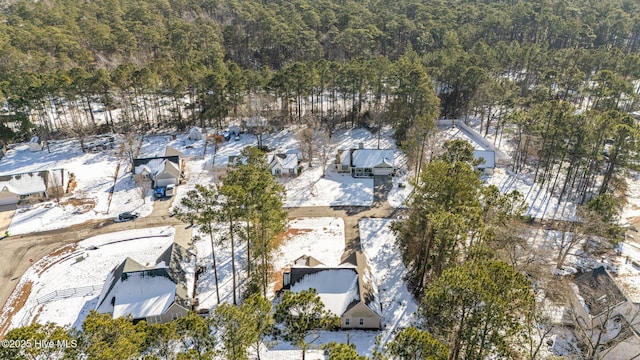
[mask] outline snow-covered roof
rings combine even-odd
[[[312,288],[316,289],[326,309],[337,316],[341,316],[352,302],[359,300],[358,281],[358,276],[356,270],[351,268],[339,269],[327,269],[308,274],[292,285],[290,290],[294,292],[298,292]]]
[[[180,171],[177,166],[178,165],[165,158],[154,158],[143,164],[137,165],[134,169],[134,173],[138,174],[142,173],[146,171],[154,178],[163,173],[168,173],[176,177],[180,177]]]
[[[299,159],[297,154],[267,154],[267,162],[272,169],[278,162],[283,169],[298,169]]]
[[[351,164],[351,150],[344,150],[339,154],[339,158],[340,164],[350,166]]]
[[[115,298],[113,308],[113,318],[131,315],[135,319],[144,318],[150,316],[162,315],[173,302],[175,297],[176,285],[171,279],[163,276],[155,276],[147,271],[137,271],[139,272],[128,273],[125,279],[120,282],[112,294]]]
[[[40,139],[39,136],[33,136],[30,140],[29,142],[32,143],[40,143]]]
[[[145,267],[129,257],[120,264],[114,268],[108,276],[98,299],[96,310],[102,313],[111,313],[114,318],[130,315],[135,319],[163,314],[174,302],[185,308],[189,309],[189,300],[192,296],[189,289],[193,287],[193,279],[187,280],[186,272],[182,264],[187,261],[191,264],[191,254],[178,244],[174,243],[158,257],[155,267]]]
[[[28,173],[16,174],[0,175],[0,191],[8,191],[17,195],[26,195],[46,192],[50,187],[61,186],[66,189],[66,184],[68,183],[69,177],[65,169],[55,169]]]
[[[394,167],[394,151],[389,149],[357,149],[352,151],[352,166],[358,168],[372,168],[384,165]]]

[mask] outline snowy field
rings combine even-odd
[[[11,328],[25,326],[35,321],[41,323],[52,322],[62,326],[69,325],[79,329],[88,312],[95,308],[98,296],[110,271],[129,257],[144,265],[153,265],[158,256],[172,244],[175,231],[172,227],[157,227],[105,234],[81,241],[74,250],[50,254],[37,262],[26,271],[2,312],[6,316],[21,289],[30,284],[31,290],[23,307],[15,313],[11,320]],[[84,296],[61,298],[65,295],[54,296],[49,303],[38,304],[38,299],[43,300],[56,291],[70,294],[72,288],[77,290],[94,285],[96,290],[90,291]],[[192,272],[186,276],[195,276]]]
[[[27,145],[20,145],[9,151],[0,161],[0,173],[6,175],[52,169],[63,168],[75,176],[76,186],[71,195],[62,198],[59,205],[54,199],[32,205],[19,206],[8,230],[12,234],[30,233],[37,229],[41,231],[61,228],[91,220],[113,217],[122,211],[137,211],[143,216],[148,215],[152,209],[151,201],[144,202],[130,175],[127,171],[128,163],[118,156],[118,148],[97,153],[83,153],[78,140],[50,141],[51,154],[45,149],[39,152],[29,152]],[[110,199],[110,191],[113,187],[114,191]],[[116,175],[119,163],[119,170]]]

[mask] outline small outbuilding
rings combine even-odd
[[[28,144],[30,152],[35,152],[42,151],[45,145],[43,141],[41,140],[39,136],[35,136],[30,139],[30,140]]]
[[[202,140],[203,139],[203,135],[201,129],[197,127],[192,127],[189,132],[188,139],[194,141]]]

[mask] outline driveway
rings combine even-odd
[[[16,204],[12,205],[6,205],[0,206],[0,237],[4,235],[10,226],[11,222],[16,210]]]

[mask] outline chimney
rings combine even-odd
[[[362,142],[360,142],[358,146],[359,149],[364,149],[364,143]]]

